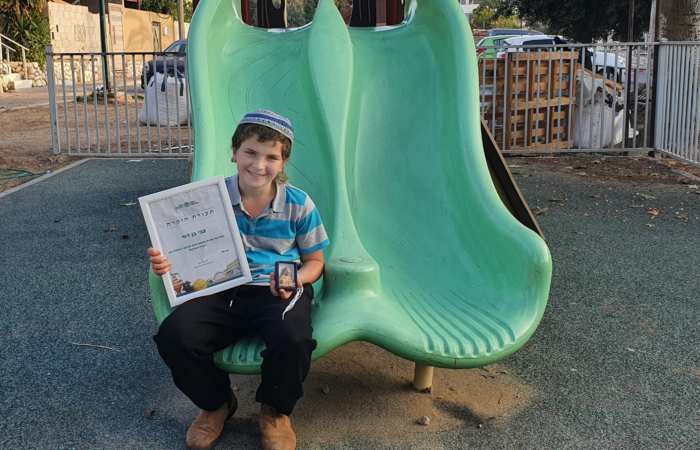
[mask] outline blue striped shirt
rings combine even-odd
[[[310,197],[304,192],[286,183],[277,183],[277,191],[273,200],[257,218],[253,219],[245,209],[242,203],[238,183],[238,174],[225,179],[253,280],[250,284],[259,285],[269,285],[269,275],[274,268],[275,262],[280,261],[301,263],[300,257],[322,249],[330,244],[319,213]]]

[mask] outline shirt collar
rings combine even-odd
[[[272,202],[272,209],[274,213],[283,213],[286,202],[286,188],[285,183],[276,182],[277,190],[274,198]],[[236,174],[226,180],[227,188],[232,205],[239,205],[241,202],[241,196],[238,183],[239,175]]]

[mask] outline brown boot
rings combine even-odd
[[[261,407],[259,418],[260,429],[262,434],[261,441],[264,450],[294,450],[296,447],[296,437],[291,425],[291,421],[289,416],[279,413],[268,405],[264,404]]]
[[[196,449],[203,449],[210,448],[219,438],[223,429],[224,422],[234,414],[238,406],[237,399],[232,390],[230,391],[231,399],[230,407],[228,401],[216,411],[208,411],[202,410],[188,430],[186,441],[188,447]]]

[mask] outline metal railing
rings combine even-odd
[[[187,157],[193,152],[193,130],[185,66],[183,54],[147,52],[133,53],[53,53],[51,46],[47,46],[46,51],[53,149],[55,155],[63,153],[73,156],[114,157]]]
[[[659,50],[657,96],[658,100],[657,117],[655,137],[655,147],[662,153],[676,158],[684,162],[700,167],[700,42],[662,42]]]
[[[26,52],[28,49],[15,41],[0,33],[0,61],[2,58],[2,49],[4,45],[6,52],[6,61],[9,67],[11,62],[10,59],[10,51],[15,52],[15,49],[13,49],[6,44],[2,43],[4,39],[16,45],[21,48],[22,52],[22,59],[23,63],[24,73],[23,79],[28,79],[28,71],[26,61]]]
[[[616,152],[653,150],[651,138],[651,119],[653,106],[649,92],[653,79],[649,65],[656,43],[607,43],[594,45],[571,44],[540,45],[536,46],[482,47],[477,48],[480,106],[481,114],[504,153]]]

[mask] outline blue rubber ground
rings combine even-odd
[[[700,293],[698,286],[700,227],[700,195],[685,186],[634,187],[630,185],[592,183],[577,176],[540,172],[525,167],[517,180],[531,206],[549,207],[538,219],[548,239],[555,265],[549,305],[538,331],[523,349],[499,364],[536,392],[533,403],[517,415],[476,428],[473,418],[465,416],[464,428],[428,435],[413,448],[577,448],[650,448],[697,449],[700,445]],[[0,268],[0,449],[183,449],[184,434],[196,411],[175,388],[151,341],[157,325],[151,309],[146,276],[148,265],[143,253],[150,243],[138,206],[119,206],[141,196],[181,184],[187,179],[185,160],[141,161],[92,160],[0,199]],[[218,448],[258,448],[258,439],[250,419],[239,431],[227,433]],[[362,439],[308,447],[300,435],[300,449],[368,449]],[[75,346],[68,342],[105,345],[121,352]],[[383,442],[371,448],[406,448],[405,444]],[[651,206],[665,211],[656,219],[644,212]],[[143,415],[152,408],[157,411],[150,421]],[[676,213],[688,215],[690,220],[676,219]]]

